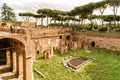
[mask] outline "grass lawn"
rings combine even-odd
[[[54,55],[51,59],[48,59],[44,60],[42,55],[37,55],[36,57],[36,61],[34,63],[33,67],[35,68],[45,75],[45,78],[43,78],[35,72],[34,71],[34,76],[35,80],[120,80],[120,56],[117,55],[117,51],[112,51],[104,49],[94,49],[90,50],[76,49],[78,50],[70,51],[70,50],[66,53],[62,55],[61,55],[56,51]],[[81,56],[85,57],[88,56],[92,58],[92,61],[88,63],[82,67],[81,68],[80,70],[75,72],[65,67],[64,67],[62,63],[65,57],[67,57],[68,56],[79,56],[77,57]],[[111,52],[111,54],[108,54],[108,52]]]

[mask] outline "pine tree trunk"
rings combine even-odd
[[[41,24],[43,27],[43,17],[41,20]]]
[[[47,17],[47,27],[48,25],[48,15]]]

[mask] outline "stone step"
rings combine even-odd
[[[9,66],[7,65],[4,65],[0,66],[0,71],[1,69],[0,74],[0,80],[17,80],[19,79],[15,78],[15,74],[14,73],[9,71]]]

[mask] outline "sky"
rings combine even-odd
[[[100,1],[102,0],[0,0],[0,3],[5,3],[3,2],[13,4],[27,3],[34,2],[39,2],[37,3],[41,2],[53,4],[59,4],[64,5],[75,6],[85,4],[91,2],[95,2]]]
[[[43,8],[58,9],[58,10],[69,11],[73,9],[74,7],[79,6],[92,2],[97,2],[102,0],[0,0],[0,7],[3,3],[7,3],[7,5],[11,7],[15,12],[17,16],[19,12],[31,12],[36,13],[37,10]],[[106,9],[104,13],[105,14],[112,14],[112,10],[108,9]],[[120,10],[119,8],[118,14],[120,14]],[[95,12],[93,13],[98,14],[98,12]]]
[[[102,1],[100,0],[0,0],[0,4],[6,3],[10,6],[14,8],[15,10],[22,11],[28,10],[29,12],[30,7],[32,12],[32,8],[34,12],[35,9],[44,8],[50,8],[55,9],[66,10],[70,10],[77,6],[83,5],[89,3],[89,2],[93,2]]]

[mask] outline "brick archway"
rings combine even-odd
[[[30,74],[30,71],[32,71],[32,70],[31,65],[32,67],[31,61],[31,57],[27,58],[26,57],[26,51],[25,44],[22,42],[16,39],[10,38],[1,38],[0,41],[0,45],[1,43],[0,48],[0,54],[4,55],[4,58],[2,59],[5,59],[4,62],[5,65],[9,65],[9,72],[12,71],[10,72],[15,72],[15,75],[14,76],[20,80],[32,80],[32,72]],[[5,77],[6,76],[1,77],[3,78],[3,80],[7,78],[7,76]],[[28,71],[28,70],[30,66],[30,70]],[[28,76],[29,74],[29,78]]]

